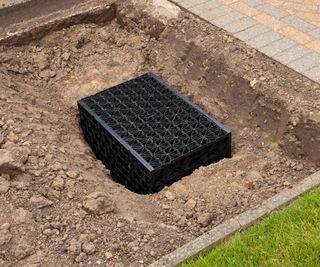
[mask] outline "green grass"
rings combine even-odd
[[[315,267],[320,266],[320,188],[314,191],[306,194],[302,197],[294,201],[288,208],[271,214],[265,219],[248,230],[237,234],[217,247],[212,251],[197,258],[181,265],[181,267],[222,267],[226,266],[239,267],[248,267],[252,266],[267,267],[272,267],[276,266],[287,267],[301,266],[306,267]]]

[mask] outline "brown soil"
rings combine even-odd
[[[264,200],[316,171],[320,162],[320,86],[264,56],[222,31],[183,12],[178,17],[167,20],[162,16],[157,20],[149,14],[151,7],[143,3],[133,5],[127,1],[117,1],[117,18],[105,25],[87,24],[76,25],[49,34],[25,45],[0,47],[0,204],[0,266],[144,266],[212,228],[230,217],[256,206]],[[152,71],[233,130],[233,157],[199,169],[155,195],[138,195],[113,182],[108,171],[95,157],[83,139],[78,122],[77,100],[145,72]]]

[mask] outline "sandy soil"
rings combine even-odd
[[[127,1],[117,1],[117,18],[105,25],[81,24],[51,33],[40,39],[21,46],[0,47],[0,266],[145,266],[230,217],[256,206],[264,200],[319,169],[320,159],[320,86],[264,56],[222,31],[185,13],[171,8],[168,14],[166,7],[158,8],[157,19],[150,14],[154,8],[141,1],[133,5]],[[82,136],[76,104],[77,100],[148,71],[154,72],[233,131],[233,157],[199,169],[156,195],[138,195],[113,182],[108,170],[94,156]]]

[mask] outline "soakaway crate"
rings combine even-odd
[[[112,178],[134,192],[145,194],[158,192],[164,187],[178,180],[200,166],[204,166],[218,161],[223,158],[231,156],[231,131],[178,93],[152,73],[148,73],[141,76],[81,100],[77,103],[80,114],[80,124],[85,138],[95,154],[111,171]]]

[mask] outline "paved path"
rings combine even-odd
[[[274,59],[315,81],[320,83],[320,0],[170,0],[173,2],[217,26],[226,30],[253,47]]]

